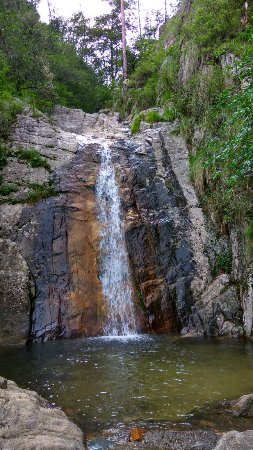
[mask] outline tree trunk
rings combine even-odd
[[[123,66],[123,83],[124,87],[126,87],[127,73],[127,64],[126,45],[126,34],[125,15],[124,0],[121,0],[121,14],[122,34],[122,46]]]
[[[166,23],[167,19],[167,0],[164,0],[164,20]]]
[[[140,0],[137,0],[138,16],[139,33],[139,35],[140,39],[142,35],[141,24],[140,8]]]
[[[52,10],[51,5],[49,0],[47,2],[48,8],[48,12],[49,22],[53,21],[52,20]]]
[[[248,13],[248,8],[249,6],[248,1],[244,1],[243,7],[243,11],[241,21],[242,25],[245,26],[247,25],[249,20]]]

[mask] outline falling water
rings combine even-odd
[[[112,163],[110,149],[107,144],[102,144],[102,152],[101,165],[96,187],[99,209],[99,220],[102,224],[100,248],[101,252],[100,277],[102,283],[103,293],[107,303],[107,320],[104,329],[105,335],[114,335],[114,336],[135,334],[137,330],[134,307],[133,306],[131,280],[125,241],[121,221],[119,192],[117,187],[114,167]]]

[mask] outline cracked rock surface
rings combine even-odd
[[[41,397],[35,392],[19,388],[15,383],[0,377],[0,450],[85,450],[84,438],[81,430],[73,423],[68,419],[64,412],[57,408],[52,408],[48,402]]]
[[[0,236],[5,242],[8,266],[4,267],[5,250],[3,254],[0,275],[2,282],[2,292],[0,296],[0,312],[3,319],[0,329],[0,343],[5,333],[11,339],[22,340],[30,334],[30,340],[43,340],[84,336],[96,336],[102,333],[106,312],[99,275],[101,225],[98,220],[98,212],[96,194],[96,183],[101,157],[101,145],[106,141],[110,147],[121,196],[122,215],[135,295],[136,309],[142,331],[168,332],[175,331],[185,334],[214,335],[242,335],[242,309],[236,288],[225,273],[212,280],[208,250],[210,238],[205,219],[190,179],[188,153],[183,139],[174,134],[176,124],[142,124],[142,132],[134,138],[129,135],[129,127],[119,122],[119,114],[106,111],[93,114],[58,106],[50,119],[43,115],[36,117],[27,109],[19,116],[10,141],[11,154],[3,171],[4,182],[8,184],[14,183],[18,188],[6,196],[0,195]],[[17,156],[21,145],[24,150],[35,149],[51,168],[32,167]],[[12,318],[19,317],[22,330],[17,326],[12,327],[8,311],[13,311]],[[28,201],[32,194],[39,194],[34,202]],[[29,280],[35,280],[35,289],[31,284]]]

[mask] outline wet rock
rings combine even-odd
[[[95,189],[101,154],[99,145],[78,138],[77,134],[83,134],[106,140],[110,144],[121,194],[122,218],[130,261],[136,301],[142,309],[142,329],[158,332],[181,331],[185,334],[190,333],[222,335],[237,335],[242,333],[242,311],[236,287],[227,279],[220,277],[212,282],[207,251],[209,236],[203,214],[190,179],[187,147],[182,139],[173,133],[175,124],[156,124],[133,139],[129,141],[128,130],[120,123],[118,114],[106,111],[92,115],[60,106],[55,108],[51,122],[44,116],[36,117],[28,110],[20,116],[12,136],[12,145],[14,153],[4,171],[5,181],[14,182],[18,178],[21,187],[19,192],[11,194],[14,199],[25,200],[31,183],[53,182],[57,195],[38,202],[33,206],[22,204],[13,206],[3,205],[0,214],[0,235],[16,243],[23,258],[29,266],[36,284],[36,300],[32,318],[32,338],[41,340],[101,334],[105,315],[105,308],[99,276],[99,245],[100,227],[98,223]],[[51,166],[51,172],[41,168],[32,168],[15,157],[15,149],[20,145],[25,148],[36,148]],[[248,294],[243,293],[244,322],[249,334],[252,326],[252,281],[249,281]],[[237,280],[241,275],[235,266],[233,272]],[[233,245],[233,254],[236,254],[236,238]]]
[[[210,279],[208,260],[204,254],[204,248],[207,235],[204,223],[204,216],[198,205],[198,201],[190,181],[187,149],[182,139],[172,134],[173,126],[159,125],[142,133],[132,142],[123,140],[115,146],[118,156],[115,163],[118,168],[119,177],[122,191],[122,204],[125,215],[125,223],[127,244],[134,275],[138,289],[138,296],[147,313],[147,326],[157,332],[176,331],[186,325],[192,307],[206,286]]]
[[[230,402],[229,405],[232,411],[235,416],[253,417],[253,394],[249,394],[251,395],[245,395],[236,400]]]
[[[0,315],[1,319],[0,324],[0,342],[10,342],[12,343],[25,342],[29,336],[30,326],[30,320],[31,302],[34,295],[34,285],[28,265],[22,256],[18,247],[16,244],[7,239],[0,239]]]
[[[38,203],[34,207],[23,210],[20,220],[18,229],[12,235],[30,266],[37,286],[37,296],[32,319],[31,339],[40,340],[45,340],[63,337],[75,337],[87,335],[98,335],[101,330],[101,319],[103,309],[101,287],[98,276],[97,253],[99,229],[96,214],[96,201],[94,189],[98,164],[93,159],[94,148],[87,147],[85,153],[80,145],[78,150],[73,160],[58,171],[58,187],[59,195]]]
[[[0,421],[1,425],[0,430],[0,446],[1,450],[81,450],[85,448],[83,435],[81,431],[77,426],[70,422],[64,412],[57,408],[52,408],[48,402],[42,398],[35,392],[19,388],[14,382],[0,378]]]
[[[224,435],[219,441],[217,445],[214,450],[252,450],[253,446],[253,433],[252,429],[247,431],[242,432],[232,431],[224,434]]]

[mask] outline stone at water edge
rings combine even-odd
[[[85,450],[84,437],[82,431],[73,423],[67,417],[64,412],[57,408],[52,408],[48,402],[41,397],[35,392],[19,388],[15,383],[0,376],[0,450]]]
[[[232,410],[234,415],[236,416],[253,417],[253,394],[248,394],[250,395],[245,395],[239,398],[230,402],[229,405]],[[252,443],[252,447],[253,449],[253,445]]]

